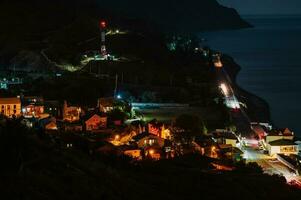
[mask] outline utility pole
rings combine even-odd
[[[114,94],[114,98],[118,97],[117,96],[118,86],[118,74],[116,74],[115,79],[115,85]]]

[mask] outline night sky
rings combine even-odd
[[[220,3],[226,6],[232,7],[237,9],[240,14],[301,14],[301,0],[218,0]]]

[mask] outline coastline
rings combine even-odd
[[[267,101],[266,101],[262,98],[244,89],[240,86],[238,85],[237,81],[237,77],[241,69],[241,65],[240,67],[231,56],[227,55],[223,55],[222,60],[224,64],[225,69],[229,76],[232,81],[234,90],[237,94],[237,98],[243,103],[247,105],[247,107],[245,110],[249,117],[252,122],[263,122],[273,124],[272,121],[271,116],[270,107]]]

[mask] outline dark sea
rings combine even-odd
[[[290,127],[296,134],[301,137],[301,16],[245,16],[244,18],[256,27],[253,28],[240,30],[212,32],[202,33],[201,36],[207,39],[207,44],[212,48],[232,56],[242,69],[238,76],[238,84],[243,88],[265,99],[270,105],[273,123],[280,127]]]

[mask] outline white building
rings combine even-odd
[[[279,139],[281,140],[276,140],[268,143],[267,146],[267,150],[269,151],[269,155],[272,156],[274,156],[278,154],[282,154],[286,155],[295,154],[297,155],[299,151],[298,149],[298,145],[292,140],[286,139]]]
[[[12,117],[15,116],[17,117],[21,115],[21,100],[18,98],[0,98],[0,113],[8,117]]]

